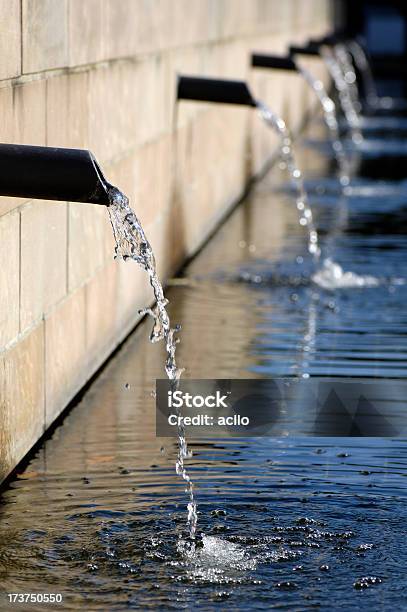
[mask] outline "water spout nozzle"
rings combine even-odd
[[[288,56],[278,56],[263,54],[256,53],[252,53],[251,58],[251,64],[253,67],[267,69],[273,69],[291,71],[297,71],[297,67],[292,57]]]
[[[247,85],[244,81],[187,76],[178,76],[177,99],[229,104],[243,105],[255,107],[256,103]]]
[[[303,46],[299,46],[291,45],[289,48],[289,56],[301,55],[314,56],[319,56],[320,44],[310,43]]]
[[[0,196],[7,196],[34,199],[69,201],[109,205],[108,190],[110,186],[106,180],[94,156],[88,150],[23,145],[17,144],[0,144]]]

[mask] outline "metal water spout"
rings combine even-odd
[[[216,79],[212,78],[178,75],[177,99],[190,100],[218,103],[241,105],[256,107],[257,104],[250,91],[247,84],[243,81],[226,79]]]
[[[111,186],[106,180],[93,154],[88,150],[9,144],[0,144],[0,196],[7,196],[24,198],[80,202],[105,205],[109,205],[108,191]]]
[[[277,56],[273,55],[256,53],[252,53],[251,58],[251,63],[252,67],[267,69],[273,69],[297,72],[297,67],[294,61],[291,57],[287,56]]]
[[[316,56],[320,56],[320,46],[322,45],[313,42],[302,46],[292,45],[289,48],[289,52],[290,56],[299,55]]]

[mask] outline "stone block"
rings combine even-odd
[[[86,320],[85,289],[81,288],[72,293],[52,311],[45,317],[45,366],[46,370],[45,381],[46,392],[45,409],[45,424],[47,428],[57,417],[90,376],[88,368],[88,357],[86,351]]]
[[[24,337],[15,345],[4,353],[0,354],[0,481],[6,476],[24,456],[42,435],[44,431],[44,330],[42,322],[37,328]]]
[[[103,0],[69,0],[69,66],[75,66],[84,65],[98,62],[103,59],[103,14],[104,4]],[[116,6],[120,7],[121,2],[115,2]]]
[[[0,39],[0,57],[2,58],[0,70],[0,79],[15,78],[21,74],[21,5],[20,0],[1,0],[0,5],[0,22],[2,25],[2,35]]]
[[[79,203],[69,203],[68,230],[68,290],[72,291],[83,284],[96,273],[98,269],[102,267],[107,257],[106,250],[107,232],[111,232],[108,216],[107,207],[98,205]]]
[[[22,26],[23,48],[23,70],[24,74],[68,66],[68,0],[22,0]]]
[[[43,202],[37,200],[25,206],[21,212],[21,264],[20,281],[21,285],[20,310],[20,330],[23,331],[36,323],[53,306],[65,296],[67,288],[67,204],[57,202]]]
[[[50,78],[46,80],[47,133],[47,145],[72,148],[88,148],[88,118],[89,114],[88,83],[89,76],[87,72],[80,72]]]
[[[20,277],[20,217],[19,213],[14,211],[0,217],[0,350],[17,337],[19,331]]]

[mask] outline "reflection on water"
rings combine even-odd
[[[191,441],[193,456],[187,464],[197,488],[202,539],[196,551],[185,550],[179,537],[185,528],[185,489],[172,470],[177,454],[176,440],[155,438],[154,379],[162,377],[161,349],[148,345],[149,322],[134,334],[22,472],[0,496],[0,580],[2,592],[62,592],[66,609],[108,610],[139,609],[263,609],[382,610],[406,606],[405,548],[407,449],[405,440],[344,438],[270,438]],[[312,282],[305,238],[287,195],[269,191],[274,173],[233,215],[169,291],[171,317],[184,326],[178,355],[190,378],[310,376],[406,377],[407,332],[405,269],[407,240],[388,220],[403,210],[393,200],[390,210],[385,198],[315,196],[314,207],[325,253],[349,272],[381,280],[377,286],[329,291]],[[1,610],[8,607],[0,593]]]

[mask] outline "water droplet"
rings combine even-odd
[[[372,576],[364,576],[366,577],[362,577],[355,581],[353,585],[355,589],[363,589],[368,588],[373,585],[379,584],[383,581],[378,577]]]
[[[362,552],[373,549],[374,545],[370,543],[366,543],[364,544],[360,544],[355,550],[358,552]]]
[[[283,590],[292,590],[297,588],[297,584],[293,582],[289,581],[281,581],[276,584],[276,587]]]
[[[216,509],[211,512],[211,515],[216,516],[226,516],[226,511],[222,509]]]
[[[95,563],[88,563],[86,567],[87,567],[88,570],[94,572],[98,570],[99,569],[97,564]]]

